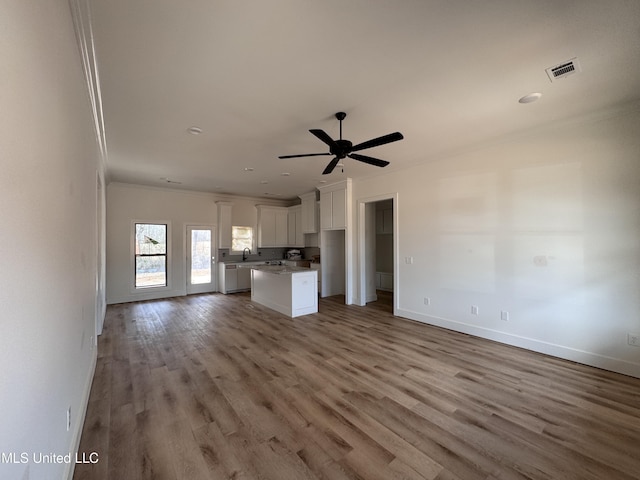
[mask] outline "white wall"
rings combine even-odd
[[[393,192],[398,192],[398,315],[640,377],[640,348],[627,345],[627,332],[640,333],[640,134],[640,105],[632,105],[623,110],[545,128],[472,152],[409,169],[354,182],[354,206],[361,199]],[[478,306],[480,315],[470,315],[472,304]],[[501,320],[501,310],[509,312],[509,321]],[[413,257],[413,264],[405,263],[405,257]],[[424,305],[424,297],[430,297],[431,305]]]
[[[186,272],[185,255],[186,225],[215,225],[217,217],[215,199],[211,194],[110,183],[107,188],[107,251],[106,255],[107,303],[118,303],[146,299],[186,295]],[[133,221],[152,223],[168,222],[170,226],[168,275],[169,288],[161,290],[145,290],[136,292],[133,285],[132,242]]]
[[[133,185],[120,183],[110,183],[107,188],[107,242],[106,269],[107,303],[111,304],[141,300],[186,295],[186,262],[185,257],[186,225],[212,225],[217,227],[217,208],[215,202],[220,200],[232,203],[232,225],[250,226],[257,227],[257,213],[256,204],[268,204],[283,205],[282,201],[276,203],[254,198],[242,197],[218,196],[208,193]],[[136,291],[133,287],[132,240],[132,226],[134,221],[149,222],[169,222],[171,230],[169,268],[169,288],[165,289]]]
[[[71,465],[63,463],[34,464],[32,455],[75,452],[95,364],[96,351],[91,342],[95,329],[97,258],[97,197],[98,153],[91,111],[67,0],[55,0],[34,3],[21,0],[5,0],[0,8],[0,158],[0,266],[0,453],[28,454],[28,463],[0,463],[0,479],[61,479],[70,471]],[[66,428],[67,407],[71,407],[71,431]]]

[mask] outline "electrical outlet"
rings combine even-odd
[[[424,297],[424,305],[430,305],[430,298],[428,297]]]
[[[628,344],[634,346],[640,347],[640,334],[638,334],[628,333]]]
[[[479,311],[478,306],[472,305],[471,308],[471,314],[474,315],[479,315]]]
[[[501,311],[501,312],[500,316],[501,320],[505,321],[509,321],[509,312],[507,311]]]
[[[71,407],[69,406],[67,410],[67,421],[66,425],[67,427],[67,431],[70,431],[71,427]]]
[[[413,264],[413,257],[405,257],[405,263],[408,264]]]

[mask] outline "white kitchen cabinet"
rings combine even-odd
[[[321,193],[320,200],[320,219],[321,229],[331,229],[333,224],[332,213],[332,192],[327,192],[325,193]]]
[[[319,239],[320,225],[319,226],[320,216],[320,201],[315,201],[314,207],[315,213],[315,227],[316,233],[303,233],[304,239],[304,247],[320,247]],[[304,206],[303,208],[303,226],[304,224]]]
[[[305,247],[312,247],[316,248],[320,246],[319,241],[319,234],[317,233],[314,233],[310,234],[304,234],[304,239]]]
[[[286,209],[276,212],[276,239],[275,246],[288,246],[288,213]]]
[[[250,290],[251,286],[251,267],[247,266],[240,266],[237,270],[237,291],[246,291]]]
[[[296,214],[296,225],[295,242],[295,246],[298,246],[303,248],[305,245],[304,235],[302,231],[302,222],[301,215],[302,217],[301,210]]]
[[[290,246],[303,248],[305,246],[304,242],[304,238],[302,230],[302,205],[297,205],[288,208],[288,245]]]
[[[346,189],[341,189],[332,192],[332,228],[339,229],[346,228]]]
[[[258,247],[288,247],[288,209],[285,207],[279,207],[258,205]]]
[[[217,202],[218,212],[218,231],[219,235],[218,244],[218,248],[231,248],[232,244],[232,203],[226,202]]]
[[[322,290],[321,285],[322,287],[322,279],[321,274],[322,276],[321,264],[319,263],[310,263],[310,268],[317,271],[318,294],[321,295]]]
[[[324,187],[320,187],[320,219],[321,229],[325,230],[336,229],[343,229],[347,228],[347,214],[350,180],[328,186]]]
[[[239,292],[244,291],[249,291],[251,287],[251,264],[222,263],[222,261],[219,265],[218,278],[219,291],[224,294]]]
[[[317,233],[318,231],[318,208],[316,198],[316,193],[315,191],[298,197],[302,200],[301,207],[302,234]]]
[[[291,267],[264,267],[252,270],[251,300],[290,317],[295,317],[318,312],[317,277],[316,270]]]

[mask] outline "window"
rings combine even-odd
[[[232,226],[232,251],[241,252],[246,248],[251,249],[253,248],[253,227],[237,226]]]
[[[135,279],[134,284],[136,289],[154,287],[163,287],[167,286],[167,224],[157,224],[135,223]]]

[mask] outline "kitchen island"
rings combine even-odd
[[[251,277],[251,299],[255,302],[277,311],[288,316],[294,317],[318,312],[317,277],[317,271],[302,267],[271,265],[252,266]]]

